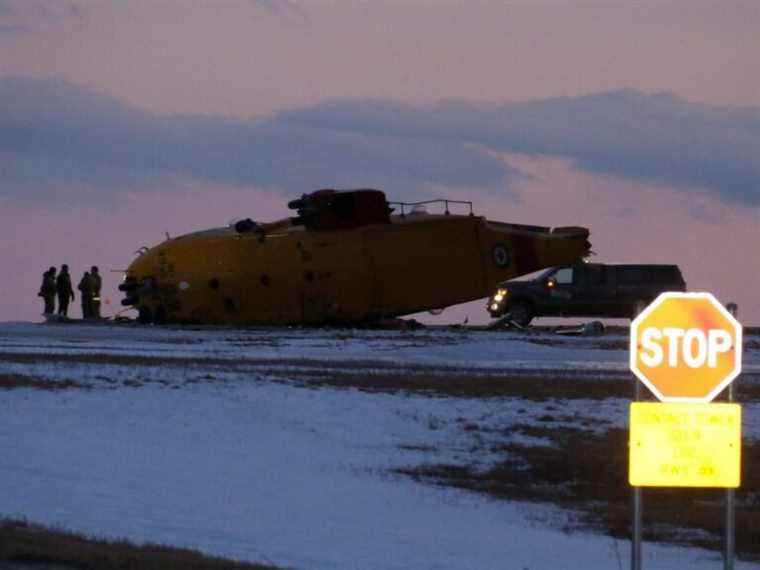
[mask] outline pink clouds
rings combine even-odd
[[[690,100],[734,104],[760,104],[760,76],[751,72],[759,46],[760,5],[752,2],[704,2],[689,0],[635,4],[624,2],[443,2],[309,3],[297,12],[266,10],[247,0],[216,3],[159,1],[116,2],[103,0],[79,3],[81,15],[28,35],[13,34],[1,39],[0,72],[62,76],[78,84],[98,87],[141,107],[168,113],[211,113],[217,115],[256,116],[325,99],[377,97],[422,102],[453,98],[503,101],[583,94],[629,86],[647,90],[670,90]]]

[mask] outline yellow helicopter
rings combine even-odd
[[[488,296],[499,282],[549,266],[571,264],[590,254],[589,229],[578,227],[550,228],[490,221],[473,214],[471,201],[435,200],[414,203],[388,202],[383,192],[375,189],[337,190],[327,189],[304,195],[288,204],[298,216],[263,224],[247,219],[230,226],[196,232],[169,239],[152,248],[144,248],[127,270],[119,289],[126,294],[122,304],[137,309],[142,323],[234,324],[239,325],[356,324],[438,309]],[[440,215],[426,213],[432,204],[440,204],[444,210]],[[470,208],[463,214],[451,214],[451,206]]]

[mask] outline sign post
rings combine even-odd
[[[724,569],[733,569],[734,549],[734,489],[740,485],[741,441],[741,407],[733,402],[733,391],[729,390],[729,403],[715,404],[709,403],[738,376],[741,370],[742,326],[710,293],[663,293],[632,322],[630,341],[630,368],[637,378],[659,399],[661,403],[639,403],[637,381],[636,401],[630,406],[629,479],[634,495],[634,517],[631,566],[633,570],[641,569],[641,487],[709,487],[726,489],[726,516]]]
[[[725,492],[725,506],[724,511],[725,517],[724,532],[725,530],[724,543],[724,570],[734,570],[735,540],[735,488],[727,488]],[[733,383],[728,386],[728,399],[729,403],[733,403],[734,397],[734,386]],[[730,314],[734,315],[735,311]]]
[[[631,570],[641,570],[642,566],[642,490],[640,486],[633,486],[633,514],[634,518],[633,525],[633,537],[631,545]],[[637,379],[635,382],[635,402],[640,402],[641,383]]]

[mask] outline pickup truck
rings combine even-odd
[[[686,284],[677,265],[649,265],[581,263],[576,265],[550,268],[531,280],[512,280],[501,283],[488,301],[487,310],[493,318],[505,318],[518,326],[527,326],[534,317],[549,316],[606,318],[633,318],[663,291],[686,291]]]

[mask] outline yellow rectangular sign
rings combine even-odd
[[[718,403],[698,404],[670,403],[647,403],[635,402],[630,406],[629,481],[632,486],[665,487],[712,487],[735,488],[740,486],[741,444],[741,406],[737,404]]]

